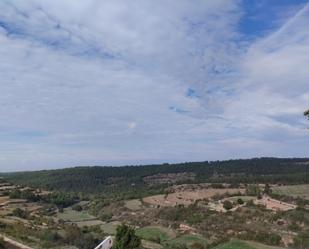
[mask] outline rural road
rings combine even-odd
[[[23,244],[21,244],[21,243],[9,238],[5,236],[0,234],[0,238],[3,238],[4,241],[8,243],[21,249],[35,249],[33,248],[32,248]]]

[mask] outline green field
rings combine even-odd
[[[60,212],[57,214],[58,218],[65,220],[63,221],[72,222],[77,222],[90,220],[94,220],[97,218],[93,216],[84,211],[79,212],[71,209],[72,208],[66,208],[61,214]]]
[[[161,243],[163,242],[171,239],[171,236],[164,230],[159,227],[143,227],[145,228],[138,229],[136,232],[137,235],[141,238],[145,240]]]
[[[177,244],[184,245],[185,243],[189,248],[192,244],[197,243],[201,244],[205,246],[207,245],[207,240],[203,237],[200,235],[186,234],[168,242],[168,244]]]
[[[235,241],[231,241],[227,243],[220,245],[214,248],[217,249],[256,249],[258,248],[249,245],[245,242],[241,241],[233,240]]]
[[[309,184],[304,184],[300,185],[294,185],[278,186],[272,187],[272,190],[274,194],[284,195],[288,196],[306,198],[304,199],[309,199]]]
[[[116,230],[117,226],[121,224],[121,222],[116,221],[112,221],[114,222],[111,222],[103,224],[100,226],[101,228],[104,232],[109,234],[112,235],[116,234]]]
[[[249,241],[232,240],[232,241],[216,246],[214,249],[285,249],[281,247],[271,246],[265,245],[257,242]]]

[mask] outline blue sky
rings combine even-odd
[[[122,0],[104,1],[86,0],[78,3],[73,0],[28,0],[1,0],[0,5],[0,171],[29,170],[84,165],[117,165],[228,159],[266,156],[289,157],[308,157],[309,138],[308,121],[301,115],[309,106],[309,2],[302,0],[195,0],[142,0],[132,1]]]

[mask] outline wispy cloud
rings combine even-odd
[[[0,1],[0,74],[0,114],[2,118],[0,124],[0,160],[1,170],[27,169],[85,164],[114,164],[215,159],[269,155],[280,156],[305,155],[309,140],[301,114],[309,103],[308,74],[306,67],[308,63],[309,34],[306,28],[309,23],[308,6],[302,9],[279,29],[252,43],[242,42],[243,35],[238,32],[238,26],[243,13],[243,7],[240,1],[221,0],[215,1],[130,1],[119,0],[115,1],[40,1],[36,0],[22,1]]]

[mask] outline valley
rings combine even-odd
[[[84,249],[93,248],[109,235],[114,236],[119,225],[124,223],[135,227],[137,236],[141,238],[143,248],[154,249],[195,248],[234,249],[262,249],[307,248],[309,223],[309,201],[307,197],[309,185],[306,178],[298,182],[299,176],[285,174],[281,171],[276,173],[277,164],[267,170],[272,173],[255,175],[246,173],[246,167],[242,168],[244,172],[239,171],[239,165],[232,161],[228,166],[215,166],[215,172],[207,176],[196,173],[200,171],[209,172],[208,165],[195,168],[191,165],[181,167],[173,165],[160,168],[164,173],[152,172],[151,166],[145,182],[145,168],[132,167],[123,174],[133,171],[132,177],[127,178],[125,182],[115,178],[111,181],[111,168],[97,168],[96,181],[101,177],[100,191],[96,190],[89,192],[83,188],[96,188],[91,185],[81,186],[88,182],[87,178],[93,176],[91,167],[88,172],[81,168],[42,172],[3,174],[0,182],[0,234],[17,242],[35,249],[52,248],[71,249],[75,248]],[[65,172],[69,170],[72,177],[82,180],[74,185],[65,186],[61,183],[58,189],[49,185],[56,174],[58,181],[65,179],[71,180]],[[307,174],[307,166],[302,164],[302,175]],[[49,183],[43,182],[47,173],[51,176]],[[256,165],[256,160],[246,162],[249,168],[253,161]],[[80,191],[66,190],[67,186],[75,190],[79,187]],[[257,178],[250,183],[247,178]],[[39,173],[44,176],[35,178]],[[80,169],[84,175],[80,178]],[[187,170],[191,170],[186,173],[178,173]],[[278,181],[278,176],[284,180]],[[265,162],[264,158],[259,163]],[[168,180],[173,176],[173,181]]]

